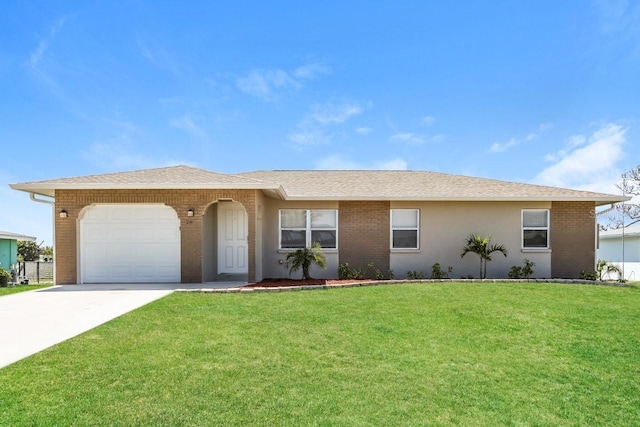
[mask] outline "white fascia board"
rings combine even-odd
[[[225,184],[191,184],[187,185],[181,184],[120,184],[90,183],[76,184],[72,183],[56,184],[28,184],[9,184],[12,189],[50,197],[55,197],[55,190],[112,190],[133,189],[137,190],[160,189],[183,189],[187,190],[200,189],[214,189],[235,190],[239,189],[260,190],[271,190],[276,191],[284,200],[287,194],[281,186],[270,184],[245,183],[229,185]]]
[[[590,198],[584,197],[580,198],[574,197],[569,198],[531,197],[513,197],[493,198],[471,197],[467,198],[455,197],[423,197],[419,198],[415,197],[411,198],[401,197],[378,197],[356,196],[352,197],[320,196],[289,196],[285,200],[298,201],[333,201],[337,200],[350,201],[379,201],[384,200],[388,201],[417,202],[442,201],[453,202],[561,202],[582,201],[595,202],[597,206],[629,200],[629,198],[612,198],[608,197],[598,198]]]
[[[36,238],[31,236],[20,235],[12,234],[4,234],[0,233],[0,239],[23,241],[25,241],[36,242]]]

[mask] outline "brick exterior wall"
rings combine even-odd
[[[552,250],[551,259],[551,274],[553,278],[579,278],[581,271],[594,271],[595,257],[595,229],[596,225],[595,202],[553,202],[551,209],[550,238],[550,246]]]
[[[55,213],[65,209],[69,215],[66,219],[55,215],[55,240],[56,284],[75,284],[78,280],[77,231],[81,212],[84,208],[97,203],[123,203],[127,204],[144,203],[162,203],[175,209],[180,221],[181,231],[181,283],[202,283],[202,216],[209,205],[219,199],[230,199],[243,205],[248,215],[248,259],[249,265],[248,278],[251,282],[255,279],[256,209],[256,190],[162,190],[55,190]],[[195,211],[194,217],[188,217],[187,212],[190,208]]]
[[[389,242],[390,224],[390,203],[386,201],[340,201],[339,206],[339,264],[347,263],[354,268],[365,268],[370,262],[374,263],[376,268],[385,272],[390,268]]]

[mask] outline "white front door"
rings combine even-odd
[[[235,203],[224,202],[220,202],[218,206],[218,237],[219,241],[218,256],[218,271],[222,274],[243,274],[248,272],[248,262],[247,258],[248,248],[248,225],[247,216],[243,206]]]

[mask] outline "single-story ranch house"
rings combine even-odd
[[[623,228],[600,231],[599,238],[599,246],[596,254],[598,259],[604,260],[614,264],[621,268],[624,280],[635,281],[640,280],[640,224]],[[613,280],[618,279],[614,273],[613,277],[607,277]]]
[[[505,245],[509,257],[495,256],[489,266],[488,277],[505,278],[513,265],[522,265],[523,258],[535,262],[534,276],[541,278],[577,278],[582,270],[594,270],[596,241],[596,206],[627,200],[621,196],[422,171],[258,171],[228,175],[186,166],[171,167],[12,184],[12,188],[30,193],[32,197],[45,196],[54,198],[56,284],[127,282],[172,282],[195,283],[228,280],[260,281],[264,278],[289,277],[285,260],[287,253],[319,241],[327,257],[327,270],[311,270],[316,278],[337,278],[339,265],[346,263],[353,267],[363,267],[372,262],[380,271],[392,270],[396,278],[404,278],[409,271],[424,271],[427,277],[434,262],[453,267],[452,278],[479,276],[478,259],[473,253],[461,259],[460,253],[469,234],[491,235],[493,243]]]
[[[8,271],[10,271],[12,267],[17,261],[18,252],[17,245],[18,241],[25,241],[36,242],[36,238],[31,236],[27,236],[15,233],[4,231],[0,231],[0,267]]]

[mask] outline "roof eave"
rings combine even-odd
[[[8,240],[27,241],[35,242],[37,241],[36,237],[29,236],[23,235],[17,235],[10,234],[12,235],[4,234],[0,233],[0,239]]]
[[[377,197],[359,196],[288,196],[285,200],[296,201],[333,201],[337,200],[354,201],[378,201],[383,200],[408,202],[406,201],[428,202],[432,201],[461,202],[546,202],[593,202],[598,206],[630,200],[630,198],[615,197],[602,197],[598,198],[582,197],[568,197],[564,198],[560,197],[399,197],[393,196],[387,197],[381,196]]]
[[[165,184],[161,183],[155,184],[124,184],[102,183],[66,184],[9,184],[12,189],[54,197],[53,196],[56,190],[112,190],[133,189],[137,190],[154,189],[242,189],[265,190],[272,190],[277,192],[282,195],[286,194],[282,186],[278,185],[263,183],[243,183],[227,184],[223,183],[209,184]]]

